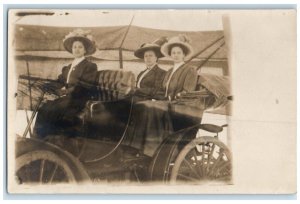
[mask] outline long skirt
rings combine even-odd
[[[64,96],[53,101],[49,101],[42,106],[38,111],[38,113],[34,129],[35,137],[42,139],[49,135],[63,134],[69,136],[73,137],[78,136],[78,129],[80,129],[82,122],[78,116],[79,113],[83,110],[85,106],[86,100],[82,99],[77,99],[77,100],[70,96]]]
[[[157,148],[162,142],[173,130],[172,123],[169,115],[168,108],[168,103],[165,101],[153,101],[147,100],[149,101],[141,101],[134,104],[133,111],[132,120],[125,143],[125,144],[129,145],[138,149],[143,153],[149,156],[153,156],[154,153]]]
[[[156,150],[166,137],[170,136],[171,134],[175,132],[195,125],[200,124],[203,112],[203,109],[194,106],[189,104],[180,104],[172,102],[166,101],[142,101],[135,103],[133,110],[133,116],[131,125],[126,139],[125,144],[136,148],[140,150],[145,154],[149,156],[153,156]],[[191,135],[191,137],[195,137],[195,135]]]

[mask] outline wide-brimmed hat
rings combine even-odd
[[[190,44],[189,45],[190,41],[187,37],[188,36],[183,35],[180,35],[173,37],[169,39],[167,43],[166,43],[161,47],[161,51],[163,54],[163,55],[167,57],[171,57],[169,53],[170,53],[171,50],[170,50],[173,46],[178,45],[181,47],[183,47],[186,55],[185,58],[185,60],[191,58],[193,54],[193,49],[191,45]]]
[[[144,59],[144,53],[149,50],[151,50],[155,52],[158,59],[164,56],[161,52],[161,47],[166,41],[167,43],[167,38],[165,37],[159,37],[161,38],[157,39],[151,43],[145,43],[141,45],[139,49],[134,52],[134,55],[139,58]]]
[[[63,44],[65,48],[68,52],[72,53],[72,46],[74,41],[79,41],[83,43],[85,47],[86,51],[85,55],[90,55],[96,52],[96,46],[94,41],[92,35],[90,35],[90,31],[85,31],[81,29],[77,29],[73,31],[66,35],[63,41]]]

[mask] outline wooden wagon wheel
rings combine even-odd
[[[168,136],[161,144],[156,151],[149,166],[149,179],[153,181],[158,181],[169,182],[170,180],[171,170],[173,166],[174,162],[182,148],[191,141],[191,137],[193,137],[194,138],[198,130],[198,126],[192,126],[194,127],[187,128],[176,133]]]
[[[17,147],[21,147],[21,151],[17,151],[16,164],[16,177],[20,184],[25,183],[50,184],[53,183],[74,183],[86,181],[90,180],[89,176],[86,171],[82,164],[73,156],[69,153],[60,149],[54,145],[37,141],[38,140],[31,140],[27,141],[22,141],[23,146],[17,144]]]
[[[149,179],[153,181],[160,181],[165,182],[169,181],[170,173],[170,164],[172,160],[173,162],[175,157],[176,159],[176,154],[178,154],[177,149],[177,145],[181,138],[181,136],[179,140],[175,137],[172,138],[170,137],[164,140],[157,150],[154,156],[153,157],[151,162],[149,166]]]
[[[231,155],[229,150],[226,145],[216,138],[207,136],[203,136],[205,137],[196,138],[189,143],[182,149],[177,158],[172,169],[171,175],[170,179],[171,183],[187,182],[198,183],[202,182],[207,181],[227,182],[231,180],[232,173],[231,172]]]

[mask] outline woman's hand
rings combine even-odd
[[[64,87],[60,89],[60,96],[68,95],[67,94],[67,89]]]
[[[70,94],[74,91],[75,87],[72,87],[67,89],[64,87],[59,91],[61,92],[61,96],[69,95]]]
[[[67,95],[67,91],[68,92],[66,88],[64,86],[63,88],[56,90],[56,94],[60,97]]]
[[[74,86],[70,88],[64,90],[65,95],[71,94],[74,90],[76,88]]]

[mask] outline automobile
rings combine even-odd
[[[20,25],[15,26],[16,50],[16,65],[21,67],[18,77],[17,105],[19,109],[32,111],[31,117],[25,115],[26,127],[24,131],[16,136],[16,160],[15,177],[19,184],[34,183],[44,184],[72,182],[76,183],[87,182],[142,182],[184,183],[219,182],[231,183],[232,176],[231,151],[219,135],[223,134],[227,130],[229,123],[219,124],[202,122],[179,129],[167,136],[157,148],[153,156],[145,155],[142,149],[138,149],[124,143],[125,139],[131,135],[129,131],[132,127],[132,114],[135,108],[134,89],[137,69],[135,67],[139,62],[128,54],[142,42],[148,41],[164,34],[171,36],[178,31],[169,31],[157,29],[152,29],[131,25],[124,26],[91,28],[94,32],[98,33],[99,40],[105,38],[98,46],[98,50],[92,60],[115,62],[120,68],[111,68],[108,63],[106,68],[97,71],[97,97],[89,100],[84,110],[77,117],[82,121],[82,125],[71,131],[76,132],[76,137],[71,137],[63,131],[59,134],[50,135],[43,139],[34,138],[31,130],[35,117],[46,98],[51,101],[56,96],[51,96],[50,91],[44,88],[43,83],[54,82],[53,71],[44,71],[46,67],[53,67],[53,58],[62,60],[69,57],[63,53],[52,51],[59,47],[56,39],[60,39],[70,28],[52,29],[54,27],[25,25]],[[198,72],[198,85],[196,91],[180,95],[176,100],[165,102],[177,107],[175,112],[177,120],[189,121],[193,119],[189,112],[197,113],[197,117],[202,119],[204,115],[212,114],[229,115],[232,98],[230,91],[230,82],[227,62],[224,58],[224,38],[222,30],[214,32],[184,32],[193,38],[193,45],[197,53],[194,58],[186,62],[197,66]],[[210,64],[210,70],[222,63],[222,74],[206,73],[205,65]],[[171,63],[163,59],[161,63],[165,67]],[[210,59],[217,54],[221,60],[216,61]],[[125,65],[128,61],[132,61],[133,69]],[[50,42],[47,45],[43,44],[45,35]],[[28,38],[34,38],[37,43],[33,44]],[[31,64],[35,69],[30,68]],[[43,46],[38,48],[34,46]]]

